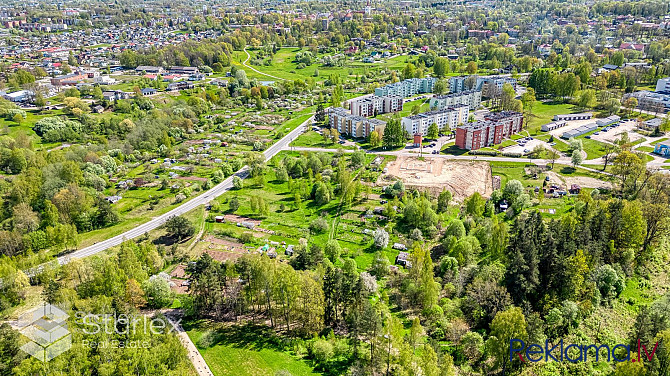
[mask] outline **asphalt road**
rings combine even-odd
[[[247,177],[248,173],[247,165],[234,174],[209,190],[162,215],[158,216],[147,222],[141,224],[131,230],[84,248],[78,250],[58,258],[58,262],[62,265],[67,263],[70,259],[87,257],[108,249],[119,245],[126,240],[138,237],[163,225],[169,218],[187,213],[199,206],[203,205],[225,193],[233,187],[233,177],[238,176],[243,179]],[[268,160],[281,151],[288,148],[289,143],[301,134],[308,125],[314,120],[312,116],[271,146],[263,153]]]

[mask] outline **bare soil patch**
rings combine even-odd
[[[388,170],[387,174],[403,181],[406,187],[427,190],[437,194],[445,188],[453,193],[455,199],[461,200],[478,191],[483,197],[489,197],[493,190],[493,184],[490,166],[488,162],[466,161],[452,161],[441,158],[435,158],[427,157],[423,160],[416,157],[399,156],[395,161],[389,162],[387,166]],[[380,180],[379,184],[384,184]]]
[[[565,187],[566,189],[571,187],[571,185],[576,184],[583,188],[596,188],[603,187],[612,188],[612,184],[606,181],[590,177],[580,176],[562,176],[552,171],[548,171],[544,172],[550,177],[550,183]]]

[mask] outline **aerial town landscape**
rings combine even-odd
[[[29,2],[6,0],[0,6],[0,375],[359,376],[555,375],[670,376],[670,4],[665,0],[563,0],[327,1],[166,2],[152,0]]]

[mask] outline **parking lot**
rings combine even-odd
[[[504,152],[515,153],[519,153],[524,154],[532,151],[536,147],[540,145],[547,149],[551,149],[551,145],[547,142],[530,137],[525,137],[527,138],[517,140],[517,145],[510,146],[503,149]]]
[[[548,132],[556,138],[560,138],[564,132],[572,130],[587,124],[595,123],[597,119],[590,119],[586,120],[575,120],[567,121],[566,125]]]
[[[643,136],[633,131],[636,129],[636,122],[632,120],[622,122],[617,125],[606,127],[592,134],[590,138],[598,141],[612,143],[617,139],[619,139],[623,133],[628,133],[629,138],[631,142],[633,142],[639,139],[643,138]]]

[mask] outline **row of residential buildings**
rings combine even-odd
[[[482,91],[486,94],[491,92],[494,89],[499,92],[506,83],[511,85],[516,89],[517,81],[515,78],[503,76],[481,76],[474,75],[470,76],[449,77],[449,93],[458,93],[471,90]]]
[[[390,84],[375,89],[375,96],[399,96],[403,98],[406,98],[414,95],[426,93],[432,93],[434,86],[437,81],[437,79],[433,77],[428,77],[424,78],[413,78]]]

